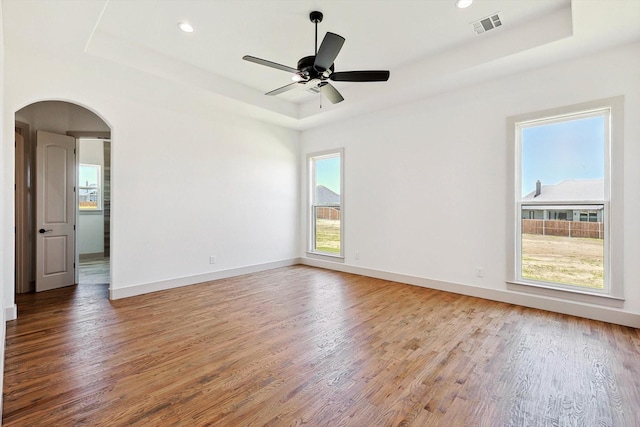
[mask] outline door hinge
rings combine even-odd
[[[73,190],[74,194],[76,192],[76,188],[74,185]]]
[[[76,150],[74,147],[73,151],[74,155],[76,154]]]
[[[75,261],[73,264],[73,267],[75,270],[76,266]]]
[[[73,226],[73,230],[76,230],[76,226],[75,223]]]

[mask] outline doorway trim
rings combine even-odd
[[[61,98],[50,97],[42,99],[31,99],[27,102],[21,102],[10,107],[10,111],[13,110],[12,118],[14,122],[14,127],[19,124],[28,125],[16,120],[16,113],[28,106],[42,102],[61,102],[71,104],[83,108],[97,116],[111,131],[107,132],[111,135],[110,141],[112,144],[114,132],[114,128],[110,122],[99,112],[82,102],[66,98]],[[15,301],[15,295],[17,290],[15,280],[12,280],[12,285],[10,289],[5,288],[5,297],[9,305],[4,308],[5,316],[5,320],[8,321],[17,319],[18,310]],[[16,253],[17,237],[17,233],[14,233],[14,243],[11,248],[7,248],[7,252],[13,252],[14,256],[14,268],[18,267],[18,254]],[[13,210],[16,211],[18,202],[16,191],[14,191],[13,204],[14,202]],[[111,227],[110,223],[109,232],[111,241],[110,245],[113,249]],[[103,131],[97,131],[95,132],[87,132],[87,134],[97,135]],[[17,218],[14,217],[14,224],[17,228]],[[15,166],[16,155],[14,150],[14,157],[13,161]],[[32,146],[34,142],[31,137],[29,139]],[[32,225],[26,224],[27,230]],[[28,133],[29,138],[30,137],[31,128]],[[111,271],[114,264],[111,262]],[[25,169],[24,174],[29,173]],[[110,158],[111,163],[114,161]]]
[[[27,187],[29,180],[29,172],[26,166],[28,161],[27,157],[31,155],[30,144],[30,125],[19,121],[14,121],[15,132],[21,135],[22,139],[21,143],[16,142],[15,147],[15,249],[15,263],[16,267],[15,286],[15,292],[25,293],[29,291],[31,279],[31,268],[30,264],[32,257],[29,235],[29,230],[33,228],[27,218],[31,218],[29,211],[31,207],[29,201]]]
[[[104,155],[103,159],[104,165],[102,179],[103,180],[102,193],[103,200],[102,207],[104,225],[103,238],[104,242],[103,257],[110,257],[110,188],[111,176],[110,169],[111,159],[110,157],[111,131],[67,131],[66,135],[76,138],[76,152],[80,154],[80,139],[94,139],[103,140],[103,151]],[[79,274],[80,258],[78,236],[80,235],[76,229],[75,240],[76,247],[75,256],[75,280],[77,285],[79,282]],[[76,191],[75,215],[76,227],[79,228],[80,220],[80,212],[78,208],[78,191]],[[76,173],[76,181],[78,176],[78,169],[80,162],[80,155],[78,154],[75,159]],[[111,265],[109,262],[109,273],[111,270]],[[76,187],[80,185],[76,182]],[[108,145],[109,149],[105,149]]]

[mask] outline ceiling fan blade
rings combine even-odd
[[[386,81],[389,79],[390,73],[389,71],[375,70],[371,70],[367,71],[357,71],[335,72],[329,76],[330,80],[335,81],[360,82]]]
[[[298,73],[297,69],[270,61],[255,57],[246,55],[241,59],[251,62],[273,68],[292,73]]]
[[[299,84],[298,82],[294,82],[279,88],[266,93],[265,95],[269,95],[271,96],[280,94],[297,88]]]
[[[327,82],[323,82],[320,86],[320,89],[322,93],[331,103],[335,104],[340,102],[344,100],[343,96],[340,93],[334,86]]]
[[[328,70],[334,62],[346,39],[338,35],[330,32],[327,32],[318,50],[313,67],[321,71]]]

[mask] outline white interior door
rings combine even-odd
[[[37,131],[36,182],[36,228],[36,292],[44,291],[75,284],[75,195],[74,191],[75,179],[75,141],[73,137],[46,132]]]

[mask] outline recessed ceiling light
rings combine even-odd
[[[470,6],[473,2],[473,0],[456,0],[455,5],[458,8],[466,8]]]
[[[184,32],[190,33],[194,31],[194,28],[187,22],[180,22],[179,24],[178,22],[178,27]]]

